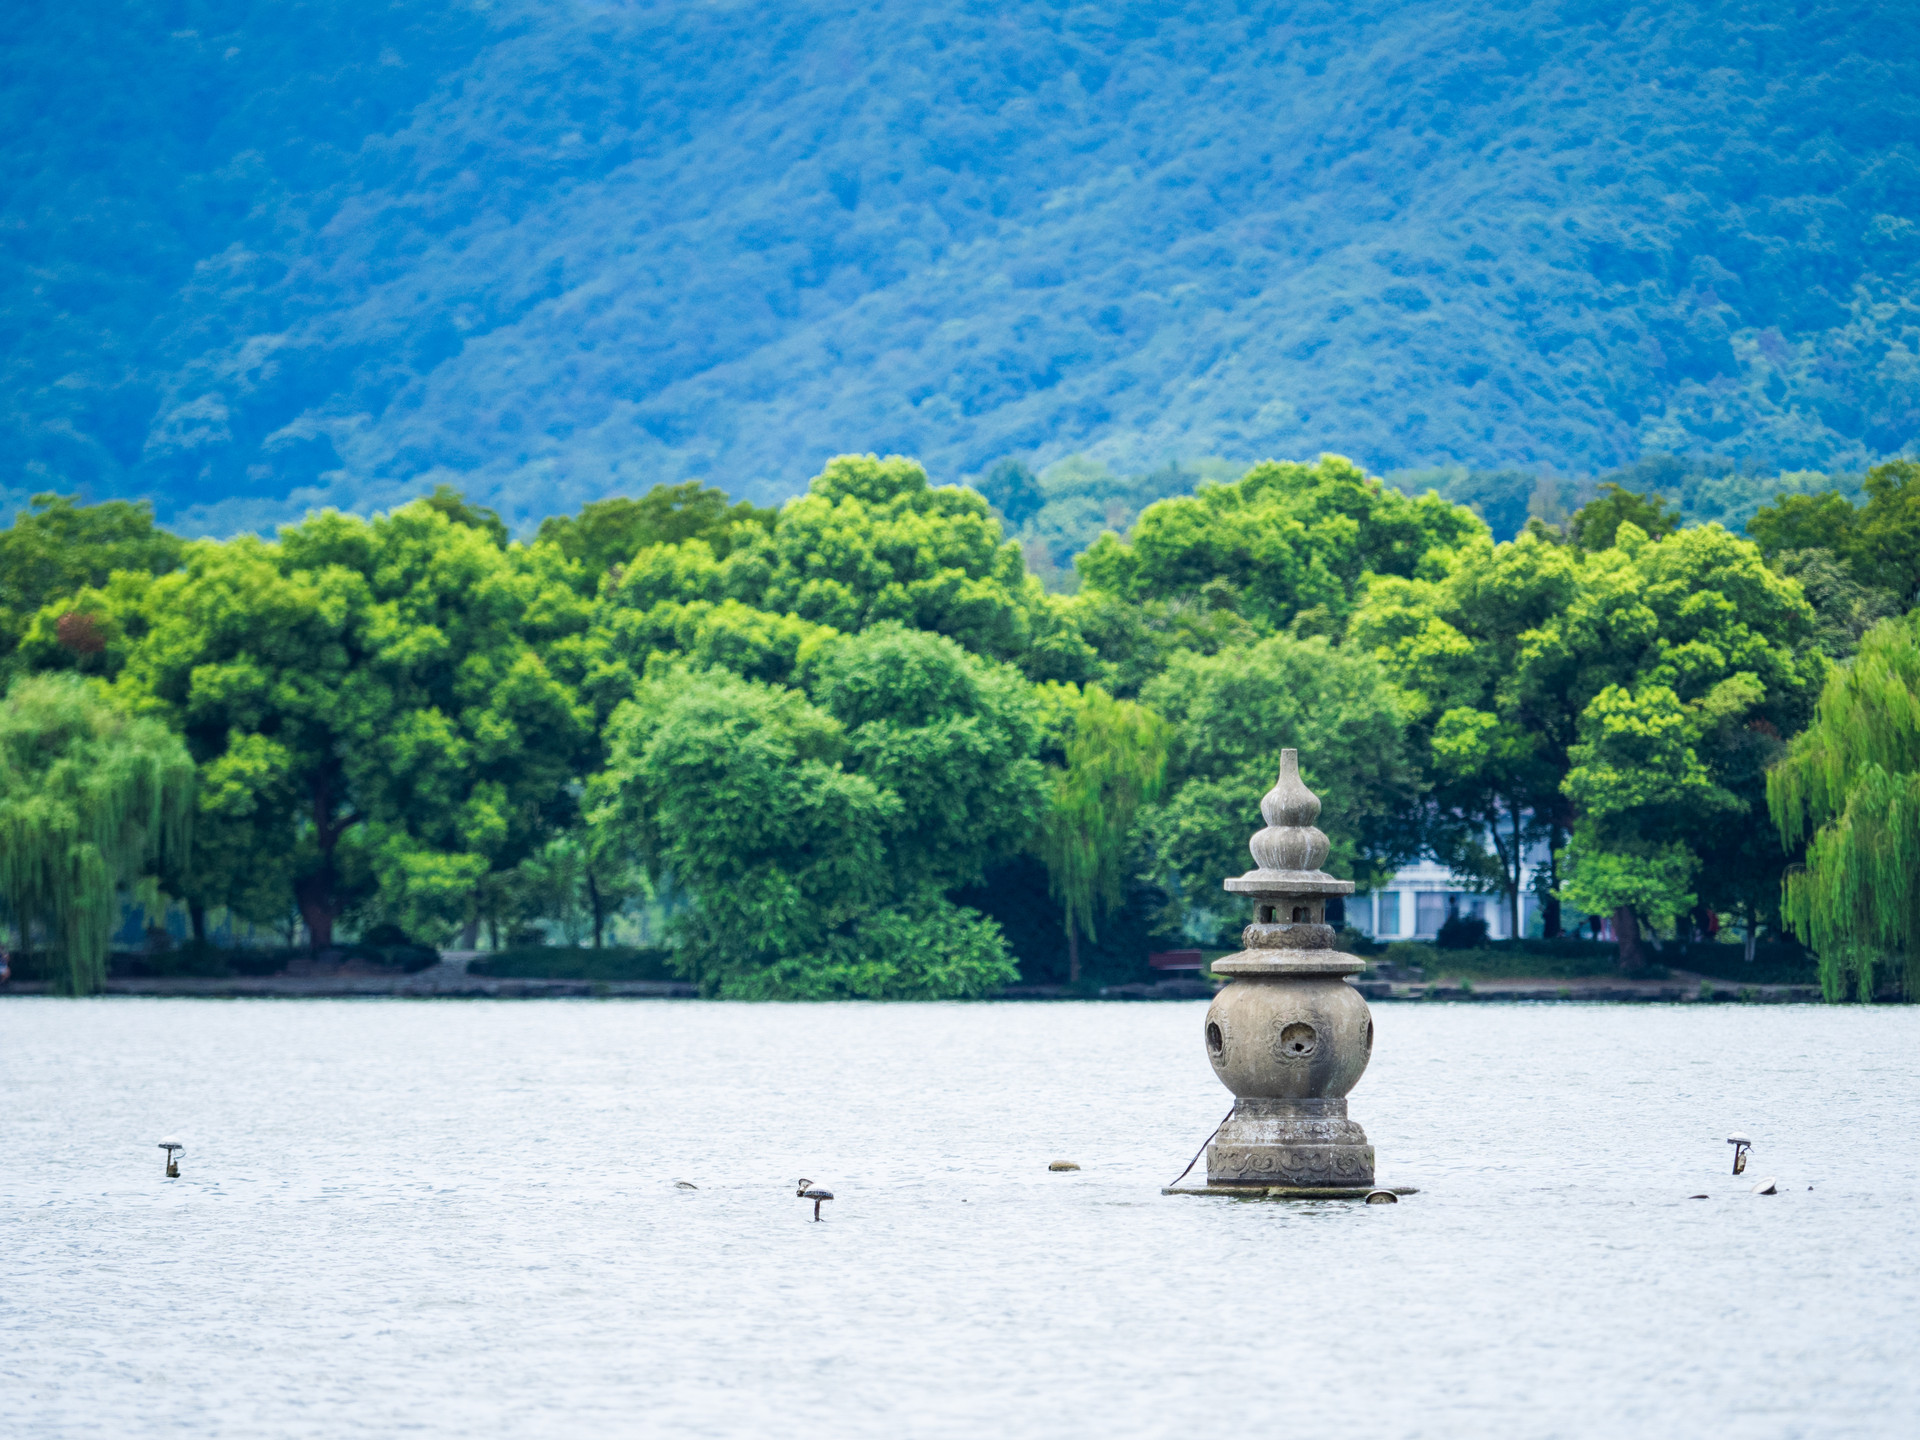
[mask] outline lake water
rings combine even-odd
[[[1375,1058],[1352,1103],[1378,1149],[1380,1182],[1421,1187],[1396,1207],[1160,1196],[1228,1106],[1203,1057],[1199,1003],[761,1006],[666,1002],[239,1002],[10,999],[0,1014],[0,1435],[107,1436],[1383,1436],[1914,1435],[1920,1426],[1920,1009],[1378,1005]],[[802,1174],[836,1191],[822,1224],[792,1190]],[[164,1181],[157,1139],[175,1131],[188,1142],[179,1181]],[[1726,1133],[1756,1139],[1749,1175],[1732,1179]],[[1751,1180],[1772,1175],[1783,1193],[1752,1197]]]

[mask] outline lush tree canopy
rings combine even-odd
[[[106,893],[183,904],[199,936],[211,914],[300,927],[316,950],[344,935],[397,932],[433,942],[560,935],[598,945],[635,918],[708,993],[744,997],[988,995],[1028,964],[1073,983],[1142,976],[1146,948],[1227,934],[1240,914],[1219,883],[1239,871],[1281,748],[1299,748],[1340,873],[1370,884],[1416,854],[1436,857],[1519,914],[1528,874],[1556,934],[1563,904],[1611,921],[1630,965],[1644,933],[1700,936],[1732,923],[1753,940],[1787,916],[1855,981],[1908,942],[1835,907],[1836,846],[1896,832],[1896,800],[1855,779],[1871,769],[1844,716],[1883,711],[1900,663],[1883,617],[1897,612],[1909,472],[1882,466],[1854,503],[1781,501],[1755,518],[1770,551],[1715,524],[1678,524],[1661,501],[1616,484],[1569,513],[1535,492],[1517,538],[1497,543],[1475,514],[1430,492],[1411,497],[1339,459],[1266,465],[1153,506],[1079,557],[1080,594],[1048,595],[1002,528],[1008,509],[1044,516],[1054,481],[1016,468],[998,475],[999,511],[971,489],[935,486],[912,460],[844,455],[776,514],[687,483],[559,519],[530,544],[450,487],[367,521],[324,511],[267,539],[177,542],[136,507],[49,500],[0,538],[25,615],[13,663],[114,716],[144,756],[169,734],[193,767],[191,837],[143,822],[102,850]],[[1799,780],[1773,796],[1777,828],[1758,821],[1789,745]],[[1873,695],[1833,688],[1836,661]],[[98,983],[95,958],[71,982]]]
[[[977,880],[993,858],[1023,844],[1039,816],[1043,793],[1034,702],[1016,673],[971,656],[946,638],[886,624],[862,635],[838,639],[815,660],[805,694],[713,671],[674,670],[649,681],[613,717],[609,765],[595,786],[605,812],[655,868],[688,888],[693,905],[678,924],[685,966],[710,992],[743,998],[903,998],[982,994],[1011,980],[1014,970],[995,926],[945,899],[945,892]]]
[[[32,944],[35,927],[58,960],[56,984],[71,995],[97,991],[105,979],[108,936],[118,915],[118,891],[184,850],[190,826],[194,768],[179,738],[155,720],[132,717],[109,701],[96,686],[72,676],[28,676],[14,682],[0,706],[0,893],[25,943]]]
[[[1415,771],[1406,752],[1400,700],[1377,661],[1324,641],[1275,636],[1243,650],[1180,655],[1141,697],[1174,726],[1165,800],[1146,809],[1145,821],[1163,879],[1181,904],[1212,916],[1238,917],[1241,906],[1221,892],[1221,881],[1250,869],[1247,841],[1261,826],[1259,799],[1275,782],[1282,748],[1301,750],[1303,779],[1324,798],[1320,824],[1333,842],[1328,869],[1365,882],[1418,852],[1419,834],[1406,823],[1417,797]]]
[[[82,590],[74,607],[97,617],[107,643],[98,655],[72,655],[60,641],[57,603],[39,614],[25,647],[40,664],[67,664],[113,676],[116,690],[135,710],[163,717],[183,735],[201,769],[199,844],[184,889],[196,902],[256,912],[286,883],[317,946],[326,946],[338,918],[364,907],[414,929],[471,921],[481,880],[535,850],[567,812],[567,785],[589,733],[579,704],[540,658],[538,642],[586,624],[586,611],[540,554],[501,548],[487,530],[453,522],[423,501],[369,522],[329,512],[283,531],[279,541],[196,542],[179,571],[157,578],[122,573],[104,591]]]
[[[1786,915],[1819,952],[1827,998],[1874,998],[1876,958],[1894,957],[1907,998],[1920,997],[1920,686],[1920,612],[1882,623],[1869,633],[1852,663],[1830,676],[1811,726],[1793,741],[1788,758],[1768,776],[1767,797],[1786,846],[1807,842],[1805,866],[1786,875]]]
[[[13,655],[34,615],[45,605],[86,588],[104,586],[116,570],[159,575],[179,565],[186,542],[154,526],[151,504],[112,500],[98,505],[79,505],[76,497],[48,493],[33,496],[32,508],[20,513],[12,526],[0,532],[0,673],[12,673]],[[82,650],[101,639],[83,612],[68,612],[66,643]]]
[[[1129,600],[1182,600],[1230,610],[1268,629],[1306,626],[1307,633],[1339,633],[1368,574],[1412,576],[1428,554],[1455,546],[1485,528],[1471,514],[1432,495],[1411,500],[1339,456],[1324,456],[1314,465],[1263,463],[1232,484],[1204,486],[1196,496],[1161,501],[1145,510],[1129,541],[1104,535],[1076,562],[1089,590]]]

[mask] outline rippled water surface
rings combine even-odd
[[[1379,1152],[1381,1183],[1421,1187],[1395,1208],[1160,1196],[1227,1106],[1202,1054],[1199,1004],[754,1007],[692,1003],[13,1001],[0,1001],[0,1425],[6,1436],[602,1435],[991,1436],[1913,1435],[1920,1426],[1920,1010],[1378,1005],[1375,1061],[1352,1099]],[[818,1226],[791,1185],[802,1174],[837,1192]],[[181,1180],[166,1182],[155,1140],[174,1131],[188,1141]],[[1754,1167],[1734,1182],[1725,1134],[1754,1135]],[[1755,1198],[1748,1181],[1771,1174],[1784,1193]]]

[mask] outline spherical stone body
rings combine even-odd
[[[1338,974],[1243,977],[1224,987],[1213,1000],[1205,1021],[1206,1049],[1217,1076],[1232,1093],[1241,1098],[1299,1099],[1345,1097],[1357,1082],[1369,1063],[1373,1037],[1372,1018],[1364,997]]]

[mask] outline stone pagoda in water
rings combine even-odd
[[[1374,1027],[1366,999],[1344,978],[1364,969],[1359,959],[1334,949],[1335,931],[1325,923],[1326,899],[1352,893],[1354,886],[1321,871],[1330,842],[1315,825],[1321,803],[1299,778],[1296,750],[1282,751],[1279,779],[1260,804],[1266,825],[1249,843],[1258,868],[1224,882],[1227,891],[1253,898],[1256,916],[1242,933],[1243,951],[1211,966],[1215,974],[1231,978],[1208,1009],[1204,1031],[1207,1054],[1218,1078],[1238,1099],[1206,1150],[1208,1187],[1255,1187],[1283,1193],[1366,1194],[1374,1183],[1374,1151],[1361,1127],[1348,1117],[1346,1096],[1369,1065]]]

